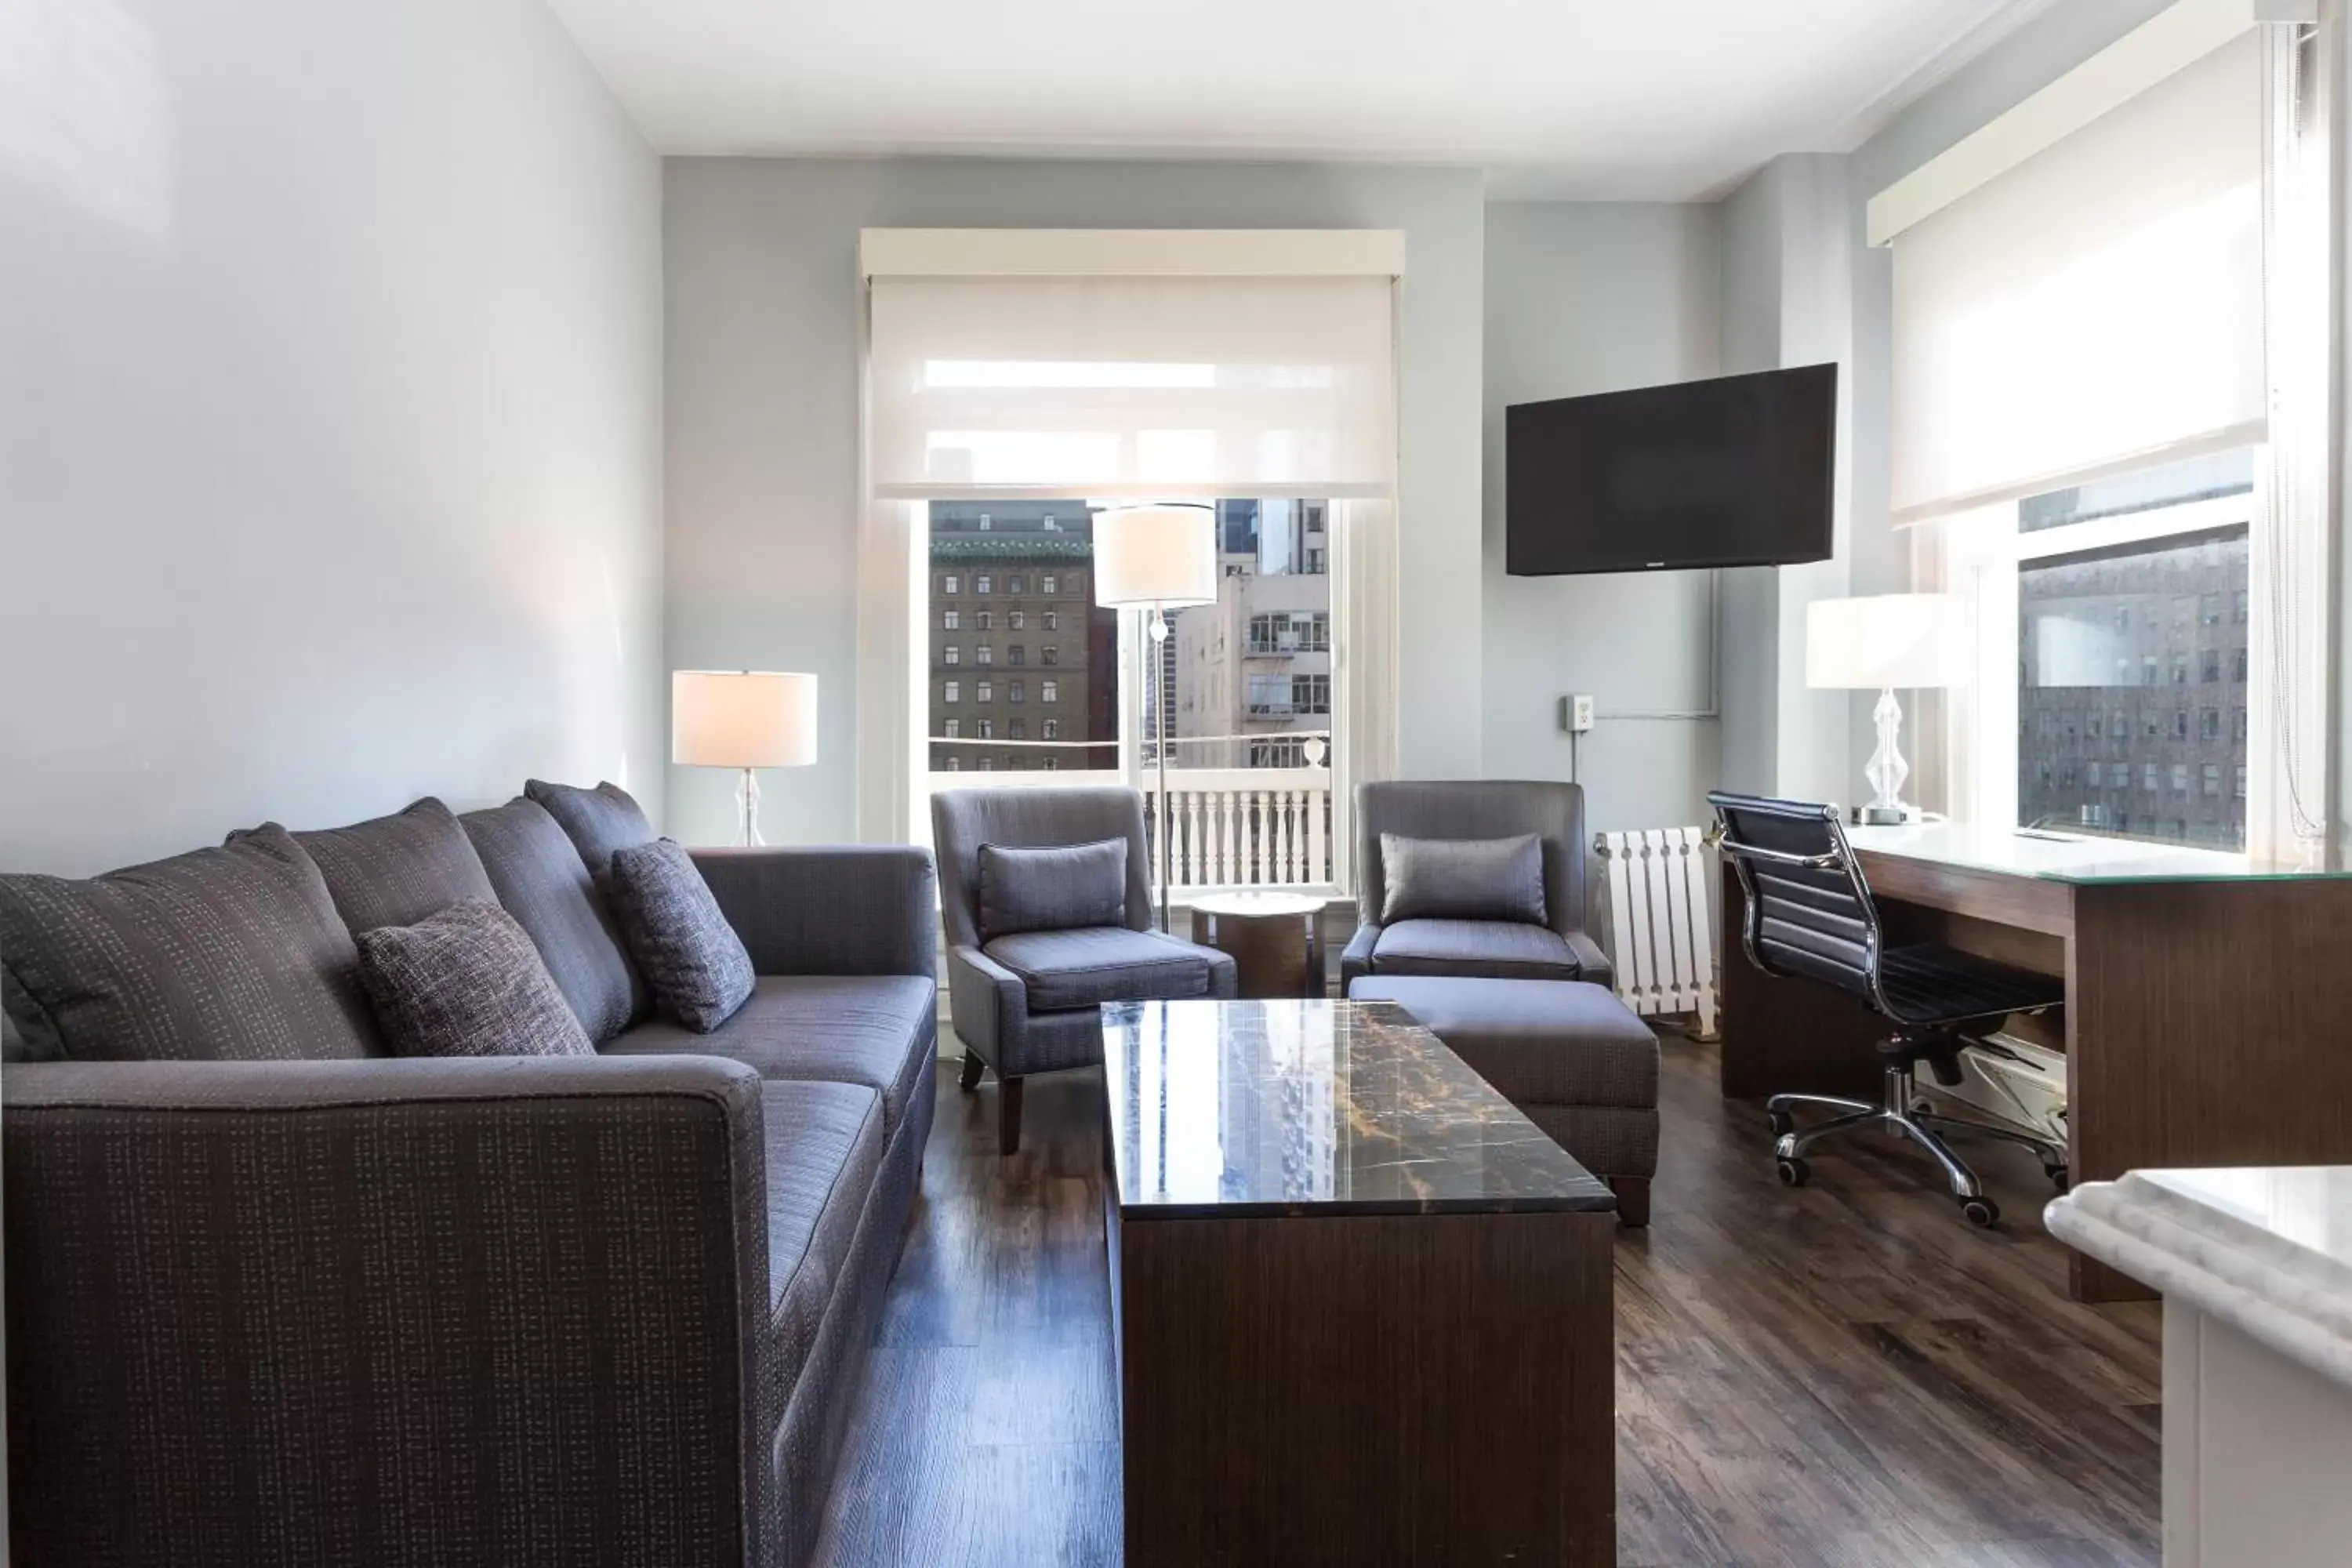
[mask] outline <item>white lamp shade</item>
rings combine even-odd
[[[672,674],[673,763],[745,769],[808,765],[817,760],[817,676],[806,673],[680,670]]]
[[[1807,685],[1811,688],[1871,689],[1944,688],[1963,683],[1967,655],[1960,601],[1954,595],[1906,594],[1811,602],[1807,609]]]
[[[1149,605],[1173,607],[1214,603],[1218,591],[1214,511],[1207,507],[1148,506],[1106,510],[1095,516],[1093,525],[1096,603],[1106,607]]]

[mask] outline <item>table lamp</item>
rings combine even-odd
[[[1215,603],[1218,590],[1214,511],[1207,506],[1146,506],[1105,510],[1093,522],[1093,561],[1097,603],[1106,607],[1150,609],[1149,634],[1153,644],[1150,675],[1154,683],[1159,805],[1155,829],[1160,862],[1159,921],[1161,931],[1168,931],[1171,849],[1165,773],[1168,692],[1157,689],[1165,668],[1160,648],[1170,634],[1167,610]]]
[[[817,678],[814,674],[744,671],[678,670],[672,673],[673,762],[679,764],[740,769],[738,845],[756,846],[764,843],[758,827],[759,787],[755,769],[814,764],[817,757]]]
[[[1864,773],[1874,792],[1871,804],[1854,808],[1853,818],[1858,824],[1900,824],[1914,816],[1899,797],[1909,769],[1898,748],[1901,712],[1895,689],[1940,689],[1958,684],[1966,663],[1960,600],[1952,595],[1905,594],[1811,602],[1807,608],[1807,685],[1815,689],[1878,689],[1881,694],[1874,710],[1878,742]]]

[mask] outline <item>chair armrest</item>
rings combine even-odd
[[[757,973],[764,975],[936,975],[936,881],[929,852],[906,845],[814,847],[696,848],[690,852],[722,910],[746,946]]]
[[[1579,930],[1562,934],[1578,964],[1580,980],[1613,988],[1613,967],[1607,956],[1585,931]]]
[[[1343,951],[1340,959],[1340,987],[1343,997],[1349,984],[1355,979],[1371,974],[1373,952],[1381,931],[1381,927],[1368,921],[1360,923]]]
[[[507,1560],[522,1542],[550,1559],[740,1564],[774,1523],[756,1517],[766,1443],[753,1398],[769,1291],[761,1090],[756,1072],[719,1058],[683,1057],[12,1065],[0,1077],[10,1379],[10,1525],[19,1556],[39,1562],[154,1562],[163,1541],[191,1563],[355,1560],[384,1552],[395,1520],[403,1555],[445,1562]],[[131,1499],[173,1500],[169,1537]]]
[[[999,1052],[1007,1021],[1025,1018],[1027,1012],[1025,982],[975,946],[957,945],[948,952],[950,1018],[958,1037],[975,1049],[992,1066],[1002,1066]]]

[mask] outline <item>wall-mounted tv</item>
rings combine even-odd
[[[1514,575],[1547,575],[1796,563],[1832,556],[1838,367],[1823,364],[1510,406],[1506,413],[1507,571]]]

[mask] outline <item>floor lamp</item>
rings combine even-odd
[[[817,761],[817,676],[805,673],[680,670],[672,673],[673,763],[740,770],[738,846],[762,845],[758,825],[760,793],[755,769],[806,765]]]
[[[1150,679],[1153,682],[1158,783],[1159,928],[1170,930],[1169,893],[1171,878],[1171,823],[1166,783],[1167,708],[1171,693],[1165,689],[1163,646],[1170,635],[1168,610],[1215,603],[1218,589],[1214,511],[1207,506],[1147,506],[1105,510],[1093,519],[1093,558],[1097,603],[1104,607],[1149,609]]]

